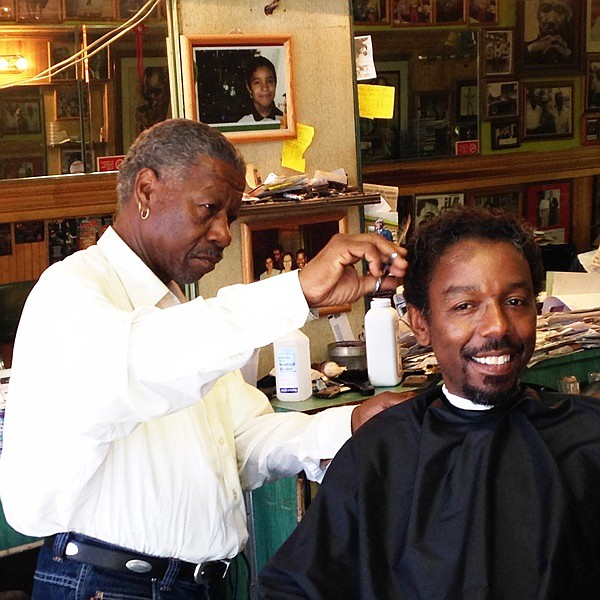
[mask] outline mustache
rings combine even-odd
[[[206,257],[215,259],[220,261],[223,257],[223,249],[219,248],[208,247],[206,248],[202,248],[195,251],[190,254],[190,257],[195,258],[206,258]]]
[[[478,347],[474,348],[464,348],[462,353],[464,357],[469,358],[481,353],[492,352],[505,352],[511,354],[516,354],[524,351],[524,344],[515,344],[511,343],[505,338],[495,340],[490,340]]]

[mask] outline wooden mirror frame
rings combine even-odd
[[[283,229],[282,224],[287,229],[299,228],[305,225],[311,225],[325,223],[337,222],[339,233],[348,233],[348,217],[346,211],[338,211],[289,216],[274,216],[267,218],[262,217],[254,219],[250,217],[245,219],[240,225],[242,256],[242,279],[244,283],[250,283],[256,280],[256,275],[254,271],[254,259],[253,232],[271,229]],[[318,309],[319,316],[323,316],[351,311],[351,304],[322,307]]]

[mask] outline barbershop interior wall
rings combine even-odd
[[[189,35],[225,34],[237,30],[249,35],[291,33],[293,41],[294,81],[297,122],[315,127],[315,135],[312,144],[304,154],[307,174],[312,174],[316,168],[330,170],[341,167],[348,173],[351,183],[357,184],[357,173],[351,35],[348,0],[281,0],[278,8],[269,17],[263,12],[268,0],[180,0],[181,33]],[[200,283],[200,290],[203,296],[210,297],[222,286],[241,282],[242,276],[240,234],[239,224],[234,224],[233,231],[234,240],[215,272],[205,277]],[[271,172],[289,176],[296,172],[280,166],[282,141],[268,141],[258,143],[244,143],[239,146],[247,162],[255,164],[263,176]],[[307,324],[304,330],[311,339],[312,360],[318,361],[326,358],[326,344],[334,340],[326,318]],[[364,311],[363,302],[357,302],[349,318],[355,333],[360,332]],[[359,230],[360,222],[358,209],[352,208],[349,212],[349,228],[352,233]],[[272,354],[262,351],[259,372],[261,376],[272,364]]]

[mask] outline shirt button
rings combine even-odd
[[[218,439],[218,443],[223,446],[224,444],[225,446],[225,441],[223,437],[221,437]]]
[[[238,495],[237,491],[234,491],[233,494],[233,499],[237,501],[238,497]]]

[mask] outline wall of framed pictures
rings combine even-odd
[[[418,31],[427,39],[452,30],[457,38],[470,34],[477,39],[478,126],[476,133],[475,156],[462,157],[460,152],[442,152],[409,158],[420,161],[421,174],[417,174],[415,166],[402,166],[403,157],[394,160],[363,162],[363,179],[371,183],[400,184],[401,195],[412,184],[414,189],[428,188],[427,177],[436,195],[448,191],[465,191],[467,203],[472,190],[503,182],[524,186],[572,180],[568,201],[562,203],[562,210],[568,210],[569,219],[561,212],[560,231],[553,239],[573,242],[583,250],[597,237],[590,229],[592,198],[592,178],[598,171],[595,166],[596,152],[600,146],[600,0],[561,0],[558,18],[552,23],[547,22],[542,0],[434,0],[425,1],[389,0],[383,18],[372,25],[354,15],[357,33],[371,35],[375,63],[393,60],[404,53],[405,41]],[[467,133],[460,129],[460,96],[463,88],[461,78],[457,76],[454,85],[444,85],[449,98],[450,134],[454,136]],[[422,74],[421,65],[412,65],[407,75],[407,85],[417,107],[422,95],[410,91],[410,85],[430,86],[434,78]],[[521,212],[536,228],[534,200],[524,195]],[[460,190],[459,177],[467,178],[467,186]],[[421,56],[427,55],[425,43]],[[561,190],[563,201],[568,192]],[[583,159],[587,167],[579,168]],[[443,159],[451,159],[446,167]]]

